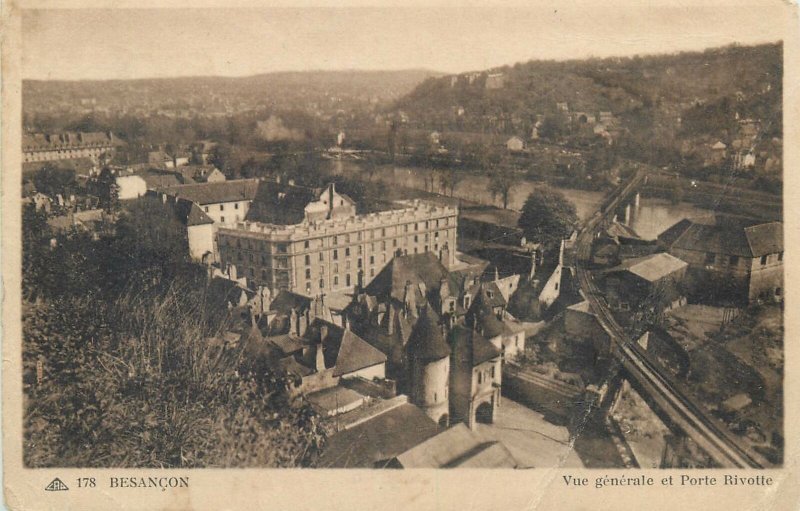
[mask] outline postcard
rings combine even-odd
[[[2,78],[3,473],[5,506],[13,510],[431,509],[435,510],[797,509],[800,505],[796,333],[798,157],[798,7],[778,0],[557,2],[126,2],[30,0],[4,4]]]

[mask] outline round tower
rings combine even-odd
[[[420,407],[431,419],[444,426],[449,424],[449,387],[450,365],[450,348],[445,340],[438,318],[430,306],[425,306],[422,310],[419,318],[413,328],[406,346],[409,364],[409,385],[411,402]]]

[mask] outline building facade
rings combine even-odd
[[[658,237],[659,244],[673,255],[688,263],[690,276],[695,288],[719,289],[718,294],[723,298],[735,298],[745,303],[766,302],[779,302],[783,300],[783,227],[781,222],[753,223],[734,219],[718,218],[715,224],[709,225],[683,220],[672,226]]]
[[[457,209],[416,200],[400,202],[398,208],[359,216],[351,199],[338,193],[332,184],[305,206],[302,221],[292,224],[284,224],[244,221],[231,226],[221,226],[216,236],[221,265],[235,265],[238,274],[275,291],[284,289],[310,296],[354,289],[358,285],[365,286],[396,256],[432,252],[447,266],[455,264]]]
[[[57,134],[35,134],[23,135],[22,147],[23,155],[23,162],[36,162],[83,158],[98,158],[103,154],[111,152],[118,143],[111,132],[94,132],[82,133],[66,132]]]

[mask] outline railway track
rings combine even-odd
[[[668,416],[670,421],[691,438],[720,466],[736,468],[764,468],[765,459],[743,444],[719,421],[713,417],[655,364],[639,345],[629,337],[618,323],[604,301],[601,293],[595,284],[591,272],[584,266],[590,260],[592,240],[605,219],[614,212],[624,198],[647,178],[645,173],[639,171],[627,184],[616,191],[604,204],[602,210],[589,219],[580,231],[577,242],[577,276],[582,291],[598,320],[611,339],[612,351],[632,378],[646,391],[653,402]]]

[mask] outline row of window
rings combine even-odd
[[[717,253],[709,252],[705,254],[704,264],[709,265],[715,264],[717,260]],[[739,256],[731,255],[733,256],[728,256],[727,261],[728,265],[734,267],[739,265],[740,260]],[[760,257],[760,265],[763,266],[767,264],[771,255],[765,255]],[[777,261],[783,261],[783,252],[779,252],[777,255]],[[721,261],[724,263],[727,260],[720,256]]]
[[[220,246],[231,245],[240,248],[268,251],[271,244],[266,241],[261,241],[259,247],[259,241],[251,239],[244,239],[240,238],[230,239],[226,236],[220,236],[219,241]],[[374,253],[380,245],[380,250],[385,251],[388,245],[388,240],[382,240],[379,245],[374,242],[369,246]],[[276,243],[274,246],[277,253],[288,253],[288,243]],[[421,239],[427,242],[431,240],[431,233],[425,233],[420,239],[420,235],[414,235],[413,240],[414,243],[419,243]],[[432,233],[434,241],[448,236],[448,231],[436,231]],[[391,241],[392,248],[397,248],[399,239],[405,240],[405,238],[393,238]],[[363,252],[363,245],[358,245],[354,248],[360,256]],[[310,240],[304,240],[304,249],[310,249],[311,245]],[[349,256],[351,252],[351,247],[345,247],[345,256]],[[334,249],[333,253],[334,259],[338,258],[338,249]],[[306,264],[310,264],[310,256],[306,255]],[[333,246],[337,245],[336,241],[337,237],[333,237]],[[320,254],[320,261],[324,257]],[[324,247],[324,242],[319,245]],[[224,223],[224,217],[220,220]],[[239,220],[238,214],[236,219]]]
[[[219,211],[224,211],[225,209],[225,204],[219,204]],[[234,208],[235,210],[239,210],[240,203],[236,202],[235,204],[234,202]],[[208,205],[204,207],[204,211],[207,213],[211,212],[210,211],[210,205],[209,207]]]

